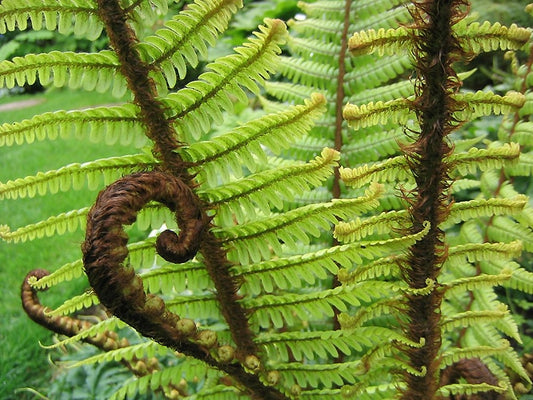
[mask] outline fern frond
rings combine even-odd
[[[509,309],[504,304],[500,304],[497,310],[468,311],[451,316],[444,317],[441,322],[441,327],[444,332],[450,332],[460,328],[467,328],[473,325],[483,323],[488,323],[500,319],[509,314]]]
[[[376,233],[381,234],[387,232],[389,233],[396,229],[407,226],[410,222],[410,218],[408,214],[405,210],[385,212],[378,215],[372,216],[364,219],[358,218],[356,220],[348,222],[340,222],[335,226],[334,237],[341,242],[351,242],[360,240],[365,237]]]
[[[282,149],[286,147],[310,128],[313,121],[323,113],[325,106],[325,98],[319,94],[313,94],[310,99],[306,99],[304,105],[294,106],[283,112],[262,117],[249,122],[229,132],[216,137],[208,141],[194,143],[187,147],[182,148],[178,151],[184,159],[194,162],[201,166],[198,170],[199,176],[207,179],[208,183],[213,184],[230,175],[239,176],[242,172],[243,165],[253,173],[257,168],[257,164],[262,162],[266,158],[263,146],[267,147],[275,154],[279,153]]]
[[[314,364],[292,363],[280,363],[276,365],[276,370],[279,371],[283,381],[290,387],[295,384],[301,387],[316,387],[320,384],[329,388],[335,385],[341,386],[347,383],[355,383],[354,370],[360,365],[360,361],[353,361],[349,362],[330,364]]]
[[[31,27],[34,31],[43,29],[52,30],[57,29],[60,33],[65,34],[73,33],[77,36],[85,36],[90,40],[94,40],[99,37],[103,28],[103,24],[98,16],[98,11],[96,5],[92,2],[81,3],[75,0],[29,0],[22,3],[17,0],[4,0],[0,5],[0,34],[4,34],[8,31],[14,31],[15,29],[24,30],[28,29],[28,22],[31,22]]]
[[[498,353],[502,353],[506,352],[511,348],[510,343],[506,340],[500,340],[498,346],[481,346],[461,348],[454,348],[448,350],[442,354],[441,363],[441,367],[448,366],[454,364],[462,359],[471,358],[482,358],[495,355]]]
[[[492,223],[487,228],[487,235],[493,240],[509,242],[513,240],[520,240],[522,243],[525,250],[530,252],[533,251],[533,229],[530,227],[521,225],[520,223],[512,220],[503,216],[497,216],[492,219]]]
[[[340,351],[345,355],[349,356],[354,352],[360,353],[366,348],[371,348],[384,343],[396,342],[401,343],[409,341],[399,333],[389,328],[372,326],[373,327],[362,327],[350,330],[297,332],[267,333],[258,336],[256,343],[260,344],[267,354],[269,359],[287,362],[290,358],[289,353],[297,360],[307,359],[313,361],[316,357],[324,359],[338,356]]]
[[[336,288],[301,294],[289,293],[272,295],[266,294],[256,298],[244,301],[251,311],[252,318],[262,327],[267,328],[273,326],[280,329],[285,324],[292,326],[298,321],[320,318],[327,316],[332,317],[335,309],[346,312],[348,306],[358,306],[363,302],[369,302],[373,299],[386,297],[402,289],[397,283],[375,281],[361,282],[354,286],[340,286]]]
[[[333,247],[290,257],[271,260],[249,265],[234,267],[233,272],[235,276],[244,278],[243,289],[254,294],[260,293],[262,287],[265,292],[270,293],[274,291],[274,287],[282,289],[297,288],[302,287],[302,280],[309,284],[316,282],[314,278],[327,279],[327,273],[336,274],[340,265],[350,269],[354,264],[361,264],[364,259],[371,260],[391,252],[398,252],[407,248],[421,238],[427,232],[423,231],[421,233],[403,236],[398,238],[378,241],[367,241]],[[367,266],[358,265],[356,272],[362,274],[361,270]],[[377,274],[378,266],[374,266],[372,271],[367,274]],[[358,283],[354,279],[352,283]],[[343,281],[339,275],[339,280]]]
[[[445,284],[444,289],[447,297],[451,295],[451,294],[463,291],[469,291],[484,287],[491,287],[503,284],[511,278],[511,271],[504,269],[499,274],[495,275],[481,274],[476,276],[459,278]]]
[[[447,220],[441,225],[444,227],[449,227],[459,222],[483,216],[510,215],[517,214],[521,212],[528,202],[527,196],[523,195],[519,195],[514,198],[510,199],[493,198],[489,199],[480,199],[454,203]]]
[[[472,243],[450,247],[448,251],[448,256],[445,263],[449,265],[454,265],[465,260],[471,263],[480,261],[493,260],[507,260],[519,257],[522,251],[522,242],[516,240],[509,243]]]
[[[73,336],[65,338],[66,339],[56,341],[56,342],[50,345],[41,345],[45,348],[50,349],[57,348],[78,342],[79,342],[88,337],[92,337],[104,334],[107,332],[120,329],[127,327],[127,325],[119,319],[115,317],[110,317],[90,326],[89,328],[82,330],[77,334]]]
[[[355,199],[339,199],[325,204],[312,204],[295,209],[279,215],[242,225],[215,231],[225,245],[231,248],[230,256],[235,256],[243,263],[250,258],[256,263],[263,257],[268,259],[272,248],[278,255],[281,251],[280,239],[290,248],[296,249],[298,246],[295,241],[299,240],[305,244],[309,242],[309,234],[317,237],[320,233],[320,229],[330,230],[330,223],[336,222],[338,218],[344,218],[349,214],[362,212],[377,206],[379,197],[382,192],[382,187],[376,183],[368,189],[365,195]]]
[[[104,50],[98,53],[82,53],[53,51],[49,53],[37,54],[29,54],[23,57],[16,57],[11,61],[7,60],[0,62],[0,87],[12,88],[16,85],[21,86],[35,83],[37,79],[43,86],[51,83],[56,87],[68,86],[72,88],[80,88],[102,92],[112,88],[114,93],[122,95],[126,87],[123,76],[118,73],[118,62],[115,52]]]
[[[279,67],[279,72],[295,83],[307,86],[312,86],[322,90],[333,89],[336,83],[336,78],[335,68],[332,66],[318,62],[299,58],[281,57],[281,61]]]
[[[454,29],[456,30],[457,35],[460,39],[464,49],[468,52],[478,54],[481,52],[488,52],[501,49],[502,50],[520,49],[530,39],[531,31],[527,29],[518,27],[516,24],[512,24],[508,27],[502,25],[498,22],[492,24],[486,21],[481,24],[479,22],[475,22],[468,24],[465,19],[455,25]]]
[[[227,0],[207,1],[198,0],[188,5],[186,9],[165,23],[163,27],[137,45],[137,49],[145,61],[153,65],[159,66],[171,88],[176,85],[176,75],[175,70],[177,70],[179,79],[184,79],[187,72],[187,62],[194,67],[198,64],[198,54],[203,58],[207,58],[207,45],[214,46],[217,38],[220,33],[224,32],[232,16],[242,5],[242,0]]]
[[[134,397],[138,394],[142,396],[150,390],[154,391],[160,388],[168,388],[170,384],[178,385],[182,379],[188,382],[194,381],[195,379],[205,381],[208,370],[206,366],[195,359],[187,358],[185,362],[181,362],[176,365],[168,366],[163,369],[141,377],[135,377],[125,382],[108,400],[121,400]]]
[[[408,29],[404,27],[394,29],[392,28],[387,29],[381,28],[376,31],[375,29],[368,29],[368,30],[355,33],[353,35],[349,40],[348,45],[350,51],[354,56],[358,55],[367,54],[377,51],[379,55],[399,53],[410,47],[405,45],[412,40]]]
[[[225,185],[219,188],[209,189],[201,192],[201,196],[218,209],[217,217],[223,221],[230,221],[235,217],[239,223],[246,220],[248,215],[254,215],[256,209],[268,216],[272,207],[283,209],[283,199],[291,200],[298,194],[308,191],[313,187],[319,186],[322,182],[332,174],[334,167],[338,165],[339,153],[332,149],[324,149],[321,155],[308,163],[258,172],[247,177]]]
[[[187,315],[194,316],[195,320],[209,320],[215,319],[221,322],[223,318],[216,299],[212,294],[206,294],[204,295],[175,296],[174,297],[165,302],[169,310],[179,315]]]
[[[35,116],[30,119],[10,124],[6,123],[0,126],[0,146],[10,146],[14,144],[20,145],[24,143],[30,144],[37,140],[55,140],[59,137],[63,139],[73,136],[80,139],[88,137],[92,142],[103,142],[109,145],[119,142],[123,145],[134,143],[135,147],[139,148],[146,144],[147,140],[137,115],[138,109],[130,103],[118,106],[97,107],[83,110],[62,111],[50,112]]]
[[[287,33],[285,25],[282,21],[266,19],[264,26],[259,26],[259,32],[241,47],[235,48],[235,54],[220,58],[206,67],[208,71],[200,75],[198,79],[190,83],[184,88],[175,93],[171,93],[161,100],[165,106],[172,110],[169,116],[174,122],[175,127],[180,137],[187,141],[198,138],[209,129],[211,121],[219,121],[223,119],[222,110],[233,111],[233,104],[228,96],[233,95],[242,102],[247,103],[247,97],[243,87],[257,94],[258,84],[262,84],[278,63],[277,55],[281,52],[279,45],[283,44]]]
[[[101,353],[83,360],[69,363],[69,367],[74,368],[82,366],[112,361],[130,361],[136,358],[144,358],[142,357],[150,358],[156,355],[164,355],[170,353],[169,349],[161,345],[154,341],[148,341],[133,345],[132,345]]]
[[[387,181],[406,180],[412,176],[404,156],[397,156],[384,161],[371,164],[365,164],[360,167],[353,168],[348,168],[340,167],[339,172],[342,180],[348,185],[354,188],[358,188],[363,186],[372,181]]]
[[[362,163],[375,162],[383,158],[384,155],[391,156],[398,154],[400,149],[400,140],[405,139],[402,128],[396,128],[391,130],[367,131],[363,129],[358,130],[353,133],[350,139],[350,143],[343,146],[342,153],[347,165],[352,165]]]
[[[91,291],[89,291],[77,296],[70,298],[58,307],[46,314],[52,317],[57,316],[62,316],[72,314],[80,310],[89,308],[94,305],[100,304],[98,297]]]
[[[179,293],[188,289],[214,287],[214,286],[203,264],[199,262],[192,261],[192,262],[183,263],[178,265],[163,265],[149,270],[140,274],[142,278],[144,286],[149,293],[161,293],[166,294]]]
[[[442,386],[438,389],[437,393],[445,397],[458,396],[465,395],[469,396],[474,395],[478,393],[491,392],[503,393],[507,391],[506,387],[497,386],[486,383],[468,384],[470,383],[459,383],[457,384],[453,384]]]
[[[136,154],[138,155],[112,157],[84,163],[73,163],[59,169],[45,172],[40,172],[35,175],[8,181],[5,183],[0,183],[0,199],[12,199],[28,197],[41,196],[47,193],[56,193],[59,191],[66,191],[71,189],[78,190],[87,182],[88,187],[92,190],[99,186],[102,179],[104,184],[108,184],[117,179],[123,174],[135,170],[153,168],[157,163],[151,156],[144,154]]]
[[[385,102],[381,101],[374,103],[370,103],[359,106],[352,104],[347,104],[343,110],[343,117],[353,129],[358,129],[375,125],[391,123],[402,125],[406,123],[408,119],[413,117],[409,102],[405,99],[397,99]]]
[[[39,238],[52,236],[56,234],[60,235],[66,232],[74,232],[79,228],[84,229],[89,208],[86,207],[78,210],[74,210],[54,216],[42,221],[19,228],[14,231],[10,231],[9,228],[0,231],[0,238],[5,241],[15,243],[29,241]]]
[[[491,92],[483,91],[478,91],[474,93],[461,93],[454,95],[455,100],[466,106],[456,113],[456,119],[463,121],[466,120],[471,120],[480,116],[486,116],[496,114],[507,114],[523,106],[525,100],[525,96],[519,92],[511,91],[503,96],[497,95]]]
[[[487,170],[500,168],[511,163],[516,163],[520,155],[520,146],[516,143],[507,143],[497,147],[493,147],[486,149],[471,148],[467,153],[456,153],[450,156],[450,162],[452,166],[460,175],[464,176],[470,173],[474,173],[478,170],[484,171]]]
[[[505,285],[511,288],[516,289],[529,294],[533,294],[533,272],[528,271],[522,267],[518,263],[495,259],[490,261],[484,261],[480,263],[482,271],[489,274],[496,274],[506,268],[511,269],[512,273],[511,278]]]

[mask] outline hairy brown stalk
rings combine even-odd
[[[29,280],[32,277],[38,280],[49,275],[49,271],[42,269],[34,269],[27,274],[23,282],[21,289],[21,297],[23,308],[29,317],[35,322],[53,332],[70,337],[74,336],[89,328],[94,325],[89,321],[67,316],[50,316],[51,309],[41,304],[37,294],[37,290],[30,285]],[[93,336],[87,336],[81,340],[94,346],[104,351],[110,351],[119,348],[129,346],[129,341],[124,338],[120,339],[115,331],[104,331],[106,332]],[[152,358],[148,360],[135,357],[130,361],[123,360],[122,363],[137,376],[142,376],[148,373],[151,373],[159,369],[159,364],[156,358]]]
[[[460,88],[460,83],[451,65],[463,51],[453,34],[452,27],[463,15],[459,8],[467,4],[462,0],[413,0],[413,40],[418,78],[415,87],[416,97],[412,105],[418,117],[420,130],[414,143],[403,148],[416,182],[416,189],[409,200],[413,225],[412,233],[421,231],[426,220],[432,224],[427,236],[411,247],[408,262],[403,268],[404,278],[412,289],[421,289],[432,283],[436,283],[437,288],[426,295],[412,294],[407,296],[407,317],[406,336],[414,342],[424,341],[424,346],[406,349],[410,366],[419,373],[404,373],[407,386],[403,394],[405,400],[430,400],[435,398],[439,379],[439,352],[441,345],[440,310],[442,291],[438,289],[438,277],[447,252],[444,240],[444,232],[438,227],[447,217],[451,203],[448,193],[450,179],[448,175],[449,166],[444,159],[453,151],[446,137],[453,129],[453,112],[459,108],[450,96]]]
[[[82,247],[84,267],[90,283],[101,301],[113,314],[133,327],[143,335],[177,351],[193,357],[227,373],[249,392],[251,397],[257,399],[285,399],[284,395],[275,389],[262,384],[257,374],[262,369],[258,358],[252,354],[243,355],[242,365],[234,361],[238,353],[228,345],[219,345],[216,332],[208,330],[198,331],[193,319],[183,318],[168,310],[163,299],[157,296],[145,293],[142,280],[131,267],[123,265],[128,255],[127,243],[128,237],[123,227],[134,222],[139,211],[150,201],[155,201],[163,204],[175,213],[180,231],[179,236],[167,230],[157,238],[156,248],[164,258],[177,262],[183,262],[194,257],[200,247],[207,252],[211,249],[203,243],[209,232],[205,229],[209,224],[209,218],[205,217],[191,188],[180,179],[163,172],[153,171],[133,174],[118,180],[102,191],[88,214],[86,239]],[[244,367],[253,372],[247,372]]]
[[[135,103],[139,106],[148,135],[154,142],[154,154],[161,162],[163,169],[184,180],[190,187],[194,186],[192,178],[187,172],[188,164],[182,161],[175,150],[183,145],[176,138],[176,133],[171,124],[165,117],[165,111],[162,105],[156,98],[157,91],[153,82],[149,77],[151,67],[142,61],[135,47],[136,37],[132,29],[128,26],[126,15],[116,0],[98,0],[99,10],[112,46],[116,52],[121,65],[120,70],[126,79],[129,87],[134,95]],[[248,322],[247,314],[238,301],[237,292],[239,286],[228,272],[230,264],[221,243],[207,229],[200,250],[204,258],[208,273],[214,282],[222,313],[228,324],[233,338],[238,348],[239,356],[242,360],[248,355],[256,355],[257,351]],[[198,207],[204,221],[207,207],[202,206],[196,195],[192,193],[191,198]]]

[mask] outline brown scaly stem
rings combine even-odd
[[[403,269],[404,278],[412,289],[422,289],[432,283],[436,284],[436,288],[426,295],[411,294],[407,296],[407,317],[406,336],[414,342],[424,341],[424,346],[406,349],[410,367],[419,373],[405,373],[406,387],[402,398],[408,400],[431,400],[435,398],[439,380],[439,352],[441,345],[440,312],[442,293],[438,288],[438,278],[441,267],[446,257],[446,247],[444,241],[444,233],[438,225],[445,220],[449,212],[450,200],[447,192],[449,188],[448,166],[445,159],[452,151],[445,137],[452,131],[453,113],[457,107],[450,95],[459,89],[460,84],[451,65],[462,52],[453,34],[452,27],[461,17],[459,7],[466,4],[461,0],[424,0],[412,2],[415,7],[412,13],[417,33],[413,33],[414,51],[418,80],[415,86],[416,97],[412,105],[418,116],[420,131],[414,143],[403,148],[416,182],[414,198],[409,199],[411,204],[410,211],[413,223],[412,232],[419,232],[423,227],[424,221],[430,222],[432,228],[424,238],[411,247],[407,264]]]

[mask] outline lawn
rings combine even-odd
[[[23,387],[45,392],[55,369],[50,365],[59,354],[45,350],[39,346],[52,343],[53,335],[30,320],[22,311],[19,292],[22,281],[27,272],[35,268],[52,269],[79,258],[81,254],[80,245],[83,239],[83,232],[78,232],[16,244],[0,242],[0,289],[4,295],[0,312],[1,323],[0,340],[3,345],[0,369],[0,400],[40,398]],[[0,182],[35,174],[36,172],[59,168],[72,162],[81,162],[109,156],[131,153],[133,149],[115,145],[111,147],[95,143],[81,142],[73,139],[36,142],[30,145],[14,145],[10,147],[0,147]],[[94,200],[94,193],[85,190],[29,199],[7,200],[0,201],[0,224],[8,225],[12,230],[60,213],[90,205]],[[14,110],[0,111],[0,124],[14,122],[48,111],[83,108],[96,105],[114,103],[121,101],[104,94],[65,90],[51,90],[42,94],[5,97],[0,99],[0,105],[10,102],[31,99],[38,100],[38,105]],[[40,296],[43,303],[54,307],[74,293],[79,294],[88,284],[83,278],[73,285],[64,285]]]

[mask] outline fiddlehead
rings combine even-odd
[[[23,282],[21,289],[21,297],[23,308],[27,314],[33,321],[46,328],[58,334],[70,337],[77,335],[82,331],[90,328],[93,324],[88,321],[66,316],[53,316],[47,315],[53,310],[41,304],[37,294],[37,290],[31,286],[30,281],[32,278],[38,280],[49,275],[49,271],[42,269],[34,269],[27,274]],[[116,332],[112,331],[106,331],[97,335],[84,337],[82,340],[104,351],[111,351],[123,347],[129,347],[129,341],[125,338],[120,339]],[[122,360],[122,363],[137,376],[141,376],[159,369],[159,364],[156,358],[152,358],[148,360],[135,358],[130,361]]]
[[[176,214],[176,218],[180,231],[179,236],[167,230],[157,238],[156,249],[161,256],[172,262],[183,262],[193,258],[201,246],[206,228],[210,221],[201,210],[200,205],[190,187],[172,175],[157,171],[132,174],[115,182],[100,193],[88,216],[86,239],[82,247],[84,267],[90,283],[102,303],[115,315],[144,335],[172,349],[201,360],[214,367],[225,371],[250,391],[252,398],[271,399],[284,399],[284,395],[272,388],[263,385],[255,374],[262,368],[256,355],[248,355],[243,361],[244,368],[235,362],[235,351],[231,346],[218,344],[217,334],[210,330],[198,331],[194,320],[181,317],[167,309],[164,300],[157,296],[145,293],[141,278],[136,275],[133,269],[124,265],[128,252],[126,245],[129,238],[122,227],[136,221],[137,214],[149,201],[155,201],[163,204]]]

